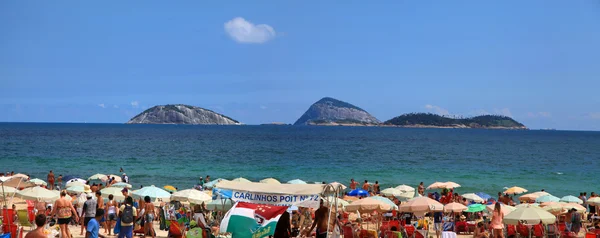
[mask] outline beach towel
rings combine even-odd
[[[116,224],[113,230],[114,235],[115,234],[118,234],[120,232],[121,226],[121,221],[119,217],[117,217]]]

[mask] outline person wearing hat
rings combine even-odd
[[[129,177],[125,174],[127,173],[123,173],[122,176],[122,181],[125,183],[129,183]]]
[[[83,207],[82,212],[83,212],[82,216],[84,217],[83,225],[81,229],[80,235],[83,235],[83,230],[86,229],[90,220],[95,218],[96,214],[97,204],[96,200],[93,199],[93,197],[92,193],[87,193],[86,195],[87,199],[84,204]]]

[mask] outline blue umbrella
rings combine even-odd
[[[485,200],[488,200],[493,197],[491,196],[490,195],[483,192],[478,192],[476,193],[475,194]]]
[[[348,191],[348,196],[358,196],[365,197],[369,196],[369,195],[368,191],[361,189],[356,189],[354,190],[353,190],[349,192]]]

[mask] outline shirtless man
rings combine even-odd
[[[101,195],[103,194],[99,191],[98,191],[94,194],[96,194],[97,208],[98,209],[102,210],[103,214],[107,214],[105,212],[105,205],[103,201],[104,200]],[[108,229],[105,220],[106,222],[105,216],[102,216],[100,220],[98,221],[100,226],[104,228],[104,232],[105,234],[108,233]]]
[[[353,179],[351,179],[350,186],[351,189],[354,190],[357,188],[358,182],[357,182]]]
[[[367,180],[365,180],[363,186],[362,184],[362,189],[366,191],[370,191],[369,188],[370,190],[370,186]]]
[[[48,176],[47,174],[47,179],[48,185],[50,188],[50,190],[54,190],[55,175],[54,174],[52,170],[50,170]]]
[[[59,187],[62,186],[62,175],[59,175],[57,179],[57,183]]]
[[[29,231],[25,237],[26,238],[47,238],[47,235],[44,233],[46,221],[46,216],[43,214],[39,214],[35,216],[35,219],[36,229],[30,232]]]
[[[373,186],[373,192],[376,194],[380,194],[380,186],[378,182],[379,181],[375,181],[375,184]]]
[[[424,191],[425,189],[423,181],[422,183],[421,181],[418,187],[418,193],[423,196],[424,196]]]
[[[308,237],[312,231],[315,227],[316,225],[316,238],[326,238],[327,236],[327,216],[329,213],[328,207],[324,206],[324,202],[322,199],[320,202],[320,206],[315,212],[315,218],[307,235]]]

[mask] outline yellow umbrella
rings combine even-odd
[[[163,188],[167,191],[172,192],[176,192],[177,190],[174,186],[170,185],[165,185]]]
[[[510,188],[504,191],[504,195],[505,194],[511,195],[524,193],[528,191],[528,190],[525,189],[520,187],[515,186]]]

